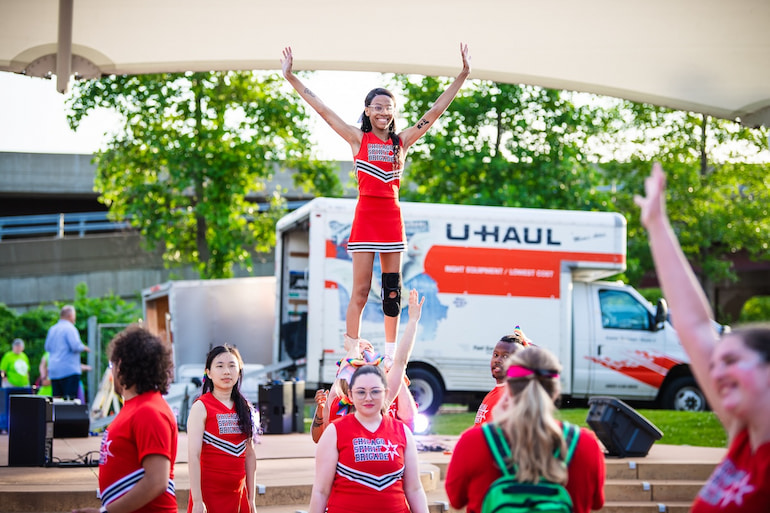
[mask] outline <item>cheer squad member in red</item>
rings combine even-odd
[[[337,133],[350,144],[354,159],[359,195],[347,250],[352,253],[353,283],[346,315],[346,337],[356,340],[360,338],[361,317],[371,288],[374,254],[379,253],[382,272],[382,290],[385,331],[385,355],[393,357],[401,308],[401,276],[402,254],[406,249],[404,224],[398,199],[406,152],[430,128],[449,106],[470,72],[470,59],[467,45],[460,44],[463,68],[457,77],[415,125],[397,134],[395,124],[396,103],[393,94],[386,89],[376,87],[365,97],[361,128],[349,125],[327,106],[292,73],[293,55],[290,47],[284,48],[282,63],[283,75],[302,97],[329,125]]]

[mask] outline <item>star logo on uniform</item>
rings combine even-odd
[[[477,414],[475,420],[476,423],[481,423],[486,420],[486,418],[488,411],[488,407],[486,404],[482,404],[479,408],[477,412]]]
[[[382,453],[389,455],[391,460],[392,460],[398,455],[397,451],[398,445],[388,441],[386,443],[382,444],[380,448]]]
[[[104,441],[101,446],[100,452],[100,456],[103,461],[106,461],[107,457],[115,456],[114,455],[110,449],[112,442],[112,440],[104,440]]]
[[[720,502],[721,507],[726,507],[733,501],[737,506],[741,506],[745,495],[749,494],[755,490],[755,487],[749,483],[750,475],[746,474],[741,479],[736,481],[724,490],[723,496]]]

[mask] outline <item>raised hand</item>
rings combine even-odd
[[[293,62],[293,55],[291,47],[285,47],[283,51],[283,59],[281,59],[282,68],[283,76],[287,78],[292,74]]]
[[[665,191],[666,179],[660,163],[653,163],[653,168],[650,176],[645,179],[645,196],[635,195],[634,202],[640,207],[641,213],[641,221],[644,227],[648,228],[650,224],[666,215],[665,206]]]

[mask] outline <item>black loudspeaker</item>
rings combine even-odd
[[[28,387],[11,387],[7,388],[0,388],[0,431],[8,431],[9,411],[9,399],[10,395],[30,395],[34,394],[33,389]]]
[[[78,404],[71,402],[60,402],[55,398],[53,405],[53,415],[54,429],[53,434],[54,438],[71,438],[88,437],[90,421],[89,417],[88,406],[83,404]]]
[[[46,466],[51,464],[53,456],[53,413],[52,398],[47,396],[29,395],[11,395],[9,401],[9,439],[8,466]]]
[[[621,457],[632,456],[646,456],[654,442],[661,439],[663,434],[656,426],[625,403],[616,397],[592,397],[588,403],[590,408],[587,418],[587,422],[607,450],[608,455]]]
[[[293,381],[293,398],[292,407],[293,419],[292,423],[294,432],[299,433],[304,433],[304,419],[305,387],[305,381]]]
[[[265,385],[260,385],[258,394],[260,415],[265,434],[286,434],[292,432],[293,422],[293,382],[275,382]]]

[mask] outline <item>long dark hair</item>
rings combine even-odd
[[[237,381],[231,391],[231,396],[238,419],[238,423],[241,430],[246,435],[248,439],[252,438],[254,432],[253,419],[253,410],[247,399],[241,394],[240,389],[243,378],[243,360],[237,348],[228,344],[213,347],[209,352],[206,359],[205,369],[209,370],[214,359],[221,354],[226,352],[235,356],[238,363],[239,371]],[[206,373],[201,390],[201,395],[213,390],[213,383]]]
[[[399,169],[403,168],[404,158],[402,154],[400,140],[396,132],[395,115],[388,127],[388,133],[393,146],[394,162],[394,169]],[[390,91],[384,88],[375,88],[370,91],[365,98],[365,107],[368,107],[376,96],[384,95],[390,97],[393,101],[395,106],[396,99]],[[365,133],[373,131],[371,121],[364,110],[361,116],[361,130]]]

